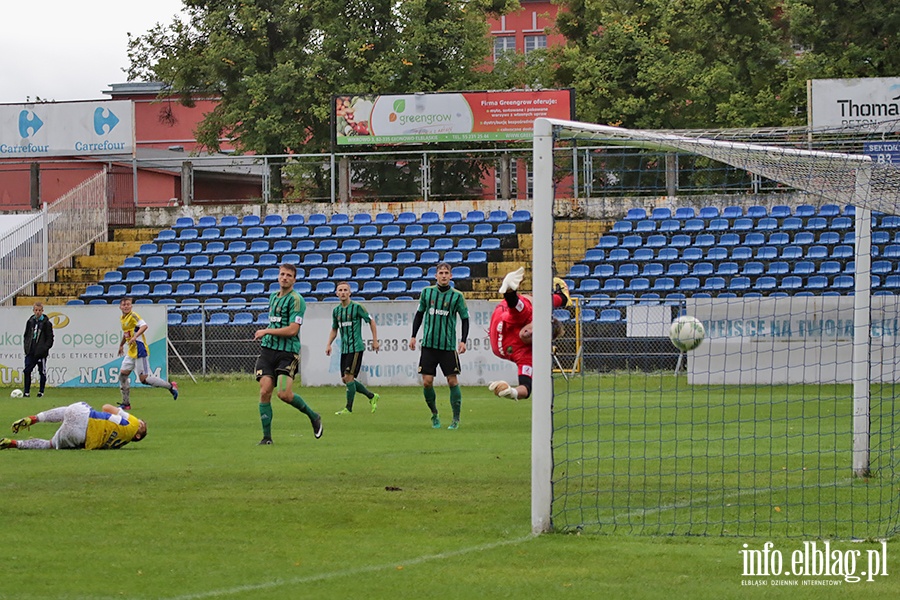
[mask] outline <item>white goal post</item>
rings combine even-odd
[[[852,423],[852,465],[845,465],[859,478],[869,474],[870,350],[869,324],[871,301],[871,229],[872,210],[895,214],[900,203],[900,168],[875,162],[866,155],[805,149],[802,138],[791,145],[766,145],[713,137],[717,131],[699,135],[620,128],[595,124],[540,118],[534,122],[533,151],[533,234],[534,346],[535,350],[532,415],[532,529],[536,534],[553,530],[554,425],[553,420],[554,385],[551,330],[552,298],[550,293],[554,264],[554,229],[555,179],[554,154],[558,142],[566,140],[699,155],[752,173],[828,202],[855,207],[855,236],[854,329],[852,351],[853,416]]]

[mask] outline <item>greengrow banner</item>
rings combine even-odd
[[[47,361],[48,387],[118,387],[118,378],[122,357],[117,354],[122,334],[119,305],[86,306],[44,306],[44,315],[53,323],[54,343]],[[24,362],[23,336],[27,319],[33,315],[32,306],[0,307],[0,380],[3,388],[22,388]],[[150,373],[167,380],[167,312],[165,306],[137,304],[133,309],[149,326],[145,335],[150,351]],[[32,372],[32,387],[37,388],[38,372]],[[136,377],[132,373],[132,383],[137,386]]]
[[[70,156],[87,156],[117,154],[132,154],[134,147],[133,105],[131,101],[91,101],[89,102],[39,103],[12,105],[0,105],[0,158],[24,158]]]
[[[448,142],[497,141],[520,141],[532,139],[533,121],[538,118],[555,118],[569,120],[574,119],[574,90],[540,90],[536,91],[497,91],[392,95],[371,95],[337,96],[334,100],[333,111],[336,144],[341,145],[361,145]]]

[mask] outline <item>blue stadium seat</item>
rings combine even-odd
[[[293,240],[294,239],[304,239],[310,237],[310,230],[308,226],[301,225],[299,226],[293,226],[289,231],[288,238]]]
[[[739,266],[737,262],[731,261],[725,261],[718,264],[715,275],[719,276],[730,277],[738,274],[739,270]]]
[[[668,242],[665,235],[658,234],[654,234],[649,236],[644,244],[646,248],[661,248],[666,246]]]
[[[691,276],[682,277],[678,282],[676,289],[682,292],[692,292],[696,291],[700,289],[700,282],[699,278]]]
[[[688,206],[684,207],[677,207],[672,217],[677,220],[684,221],[695,217],[695,211],[693,207]]]
[[[364,252],[358,252],[350,255],[348,262],[348,264],[353,265],[363,265],[368,264],[369,260],[369,255]]]
[[[781,205],[776,205],[771,208],[770,213],[770,217],[777,219],[782,219],[786,218],[791,217],[792,213],[789,206]]]
[[[391,265],[385,266],[380,269],[375,279],[385,280],[389,280],[398,279],[400,275],[400,271],[398,267]]]
[[[333,270],[332,275],[332,279],[337,281],[344,280],[348,280],[352,279],[353,275],[352,269],[349,267],[338,267]]]
[[[369,279],[373,279],[376,277],[376,273],[375,268],[370,266],[360,267],[356,270],[356,278],[362,280]]]
[[[716,244],[716,240],[714,235],[710,234],[700,234],[695,237],[694,245],[698,247],[708,247],[712,246]]]
[[[339,252],[332,252],[327,255],[326,259],[323,264],[327,265],[332,267],[338,265],[344,265],[347,261],[347,257],[345,253]]]
[[[744,216],[743,207],[736,205],[726,207],[722,210],[721,217],[733,221],[740,218]]]
[[[230,254],[221,254],[212,256],[212,261],[206,263],[215,268],[227,267],[233,264],[233,260]],[[209,261],[209,256],[205,257],[198,257],[198,262],[194,266],[200,266],[200,261],[204,258]],[[241,256],[249,256],[247,255],[238,255]]]
[[[153,255],[158,253],[159,249],[155,243],[145,243],[140,246],[139,250],[134,254],[137,256],[146,256]]]
[[[630,249],[639,248],[643,246],[643,238],[639,235],[627,235],[622,238],[621,242],[620,247]]]
[[[511,222],[497,224],[495,232],[495,236],[514,236],[517,234],[516,225]]]
[[[813,245],[808,248],[804,256],[809,260],[823,260],[827,258],[829,254],[828,250],[825,246],[817,245]]]
[[[473,250],[468,252],[466,256],[464,262],[466,263],[473,264],[488,263],[487,254],[485,251],[477,250]]]
[[[765,270],[764,266],[761,262],[755,261],[749,261],[743,264],[741,271],[741,275],[752,277],[755,277],[763,274]]]
[[[605,280],[602,285],[601,289],[605,292],[610,293],[615,292],[619,292],[625,289],[625,283],[623,279],[619,278],[612,277]],[[583,280],[582,284],[585,282]]]
[[[374,253],[371,259],[371,264],[390,264],[394,262],[394,258],[392,252],[382,251]]]
[[[645,220],[638,221],[634,229],[636,233],[648,234],[656,231],[657,227],[657,222],[646,218]]]
[[[310,268],[306,276],[306,279],[313,280],[321,280],[329,278],[329,269],[326,267],[320,266]]]
[[[697,218],[687,219],[681,229],[686,232],[690,233],[694,233],[706,230],[706,223],[701,219]]]
[[[669,219],[671,219],[672,215],[671,210],[667,207],[657,207],[652,209],[649,218],[656,221],[663,221]]]
[[[680,221],[673,219],[668,219],[663,221],[659,224],[658,231],[662,233],[671,233],[680,230],[681,226]]]
[[[194,220],[190,217],[180,217],[176,219],[174,226],[175,229],[179,229],[189,227],[194,227]]]
[[[217,283],[209,281],[201,283],[197,293],[200,296],[214,296],[218,295],[219,291],[219,287]]]
[[[725,278],[718,276],[712,276],[706,278],[703,284],[702,289],[706,291],[719,291],[725,289],[726,285]]]
[[[790,271],[790,267],[788,263],[784,261],[773,261],[768,264],[765,271],[766,275],[775,276],[780,276],[788,274]]]
[[[725,233],[719,238],[718,245],[726,247],[731,247],[739,245],[741,243],[741,239],[739,235],[735,233]]]
[[[597,318],[597,321],[601,323],[617,323],[621,322],[622,318],[621,311],[617,308],[605,308],[607,309],[602,309],[600,313]]]
[[[515,222],[531,222],[532,218],[530,211],[526,210],[514,210],[510,217],[510,221]]]
[[[693,264],[691,268],[690,275],[697,277],[706,277],[712,275],[714,272],[714,267],[712,263],[708,262],[698,262]]]
[[[227,267],[229,268],[222,268],[217,271],[213,280],[219,282],[230,281],[234,281],[236,278],[236,272],[234,268]]]
[[[387,285],[384,291],[387,294],[397,296],[395,295],[405,294],[407,291],[407,282],[404,280],[392,280],[387,282]]]
[[[315,226],[310,235],[314,238],[329,238],[333,235],[333,231],[330,225],[319,225]]]
[[[179,312],[171,311],[167,313],[167,324],[169,327],[181,325],[183,320],[183,315]]]
[[[698,217],[705,220],[711,220],[719,217],[720,216],[718,207],[712,206],[707,206],[701,208],[699,212]]]
[[[487,215],[486,221],[493,223],[501,223],[509,220],[509,216],[507,212],[503,210],[493,210]]]
[[[617,269],[616,276],[620,277],[624,279],[638,276],[639,272],[639,268],[636,264],[632,263],[621,263]]]
[[[823,275],[813,275],[808,278],[806,284],[806,288],[812,290],[824,290],[828,288],[829,284],[828,277]]]
[[[442,222],[449,224],[461,223],[463,219],[462,215],[460,211],[446,211],[442,218]]]
[[[406,224],[416,222],[418,218],[413,212],[405,211],[397,215],[394,221],[399,224]]]
[[[632,255],[632,260],[635,262],[641,263],[649,261],[654,259],[654,249],[643,247],[645,248],[639,248],[635,250]]]
[[[837,261],[833,260],[827,260],[820,263],[817,269],[817,274],[828,275],[835,275],[841,272],[842,268],[841,263]]]
[[[422,213],[418,220],[418,221],[424,225],[439,223],[441,219],[439,213],[432,211],[427,211]]]
[[[319,265],[323,263],[324,257],[319,253],[308,253],[304,255],[302,264],[306,266],[315,265]]]
[[[411,280],[420,279],[424,276],[422,267],[417,265],[410,265],[404,267],[401,276],[402,279],[407,280]]]
[[[687,263],[679,262],[669,264],[665,274],[670,277],[682,277],[687,275],[689,271],[689,267]]]
[[[631,279],[626,289],[630,292],[635,293],[641,293],[650,290],[650,284],[649,279],[641,277],[635,277]]]
[[[435,251],[429,251],[423,252],[420,256],[419,263],[426,265],[435,265],[441,261],[440,255]]]
[[[366,280],[360,290],[360,294],[368,296],[380,294],[384,291],[383,284],[381,281],[375,280]]]
[[[469,210],[466,215],[464,221],[471,224],[484,222],[486,220],[486,216],[484,212],[480,210]]]
[[[803,278],[796,275],[790,275],[782,278],[779,287],[784,290],[787,290],[791,292],[802,289],[803,285]]]
[[[734,292],[737,292],[749,290],[751,285],[751,281],[749,277],[741,276],[732,277],[728,285],[728,289]]]
[[[709,222],[705,228],[709,231],[720,232],[729,230],[731,226],[730,222],[724,218],[712,218]]]
[[[653,285],[651,289],[656,292],[667,292],[671,291],[675,289],[675,282],[674,278],[670,277],[659,277],[654,280]]]
[[[647,218],[647,214],[645,209],[641,207],[635,207],[627,210],[627,212],[624,218],[626,220],[633,221],[637,221],[642,220]]]
[[[653,278],[661,276],[664,274],[665,268],[662,263],[656,262],[648,262],[643,265],[640,274],[641,277]]]
[[[413,264],[417,262],[417,258],[415,253],[410,251],[402,251],[397,254],[393,262],[397,264],[402,265]]]
[[[839,291],[846,292],[854,289],[854,278],[849,275],[838,275],[833,278],[831,284],[831,288]]]
[[[758,291],[762,291],[769,292],[777,289],[777,281],[775,277],[769,276],[761,276],[757,277],[753,285],[753,289]]]
[[[237,275],[236,280],[242,282],[256,281],[259,280],[259,270],[256,268],[248,267],[240,270],[239,274]]]
[[[849,217],[842,216],[840,217],[836,217],[832,219],[830,225],[830,229],[838,231],[843,231],[850,230],[854,228],[854,223],[853,219]]]
[[[839,233],[835,231],[825,231],[821,232],[816,243],[821,244],[819,245],[834,246],[841,244],[841,237]]]
[[[492,236],[494,232],[493,224],[489,223],[476,223],[472,228],[471,234],[475,237],[485,237]]]
[[[763,206],[757,205],[753,205],[748,207],[746,212],[746,216],[752,219],[758,220],[764,218],[768,216],[767,209]]]
[[[341,226],[350,224],[350,218],[348,214],[344,213],[334,213],[328,220],[328,224],[335,226]]]

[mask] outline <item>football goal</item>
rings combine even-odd
[[[817,145],[810,134],[790,132],[767,136],[725,131],[698,133],[648,131],[538,118],[533,139],[534,207],[534,372],[532,438],[532,525],[534,532],[573,531],[659,535],[771,536],[852,539],[887,537],[900,530],[898,439],[895,397],[900,376],[900,252],[900,168],[866,156],[863,144]],[[662,159],[635,162],[660,165],[668,182],[662,194],[624,197],[555,193],[574,177],[593,177],[573,187],[623,178],[610,160],[624,147],[632,157],[644,151]],[[765,183],[766,194],[678,195],[681,162],[720,164]],[[553,350],[566,345],[550,336],[552,276],[568,278],[581,307],[566,326],[578,334],[578,373],[560,373]],[[704,323],[705,339],[697,348],[681,356],[668,339],[669,323],[679,315],[691,315]],[[593,156],[591,170],[573,163],[573,156]],[[624,221],[616,233],[605,225],[612,220]],[[595,226],[560,226],[579,219]]]

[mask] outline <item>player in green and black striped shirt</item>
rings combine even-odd
[[[261,340],[261,352],[256,364],[256,378],[260,385],[259,411],[264,435],[258,445],[272,445],[271,428],[272,416],[271,397],[277,386],[277,396],[283,401],[301,411],[309,417],[316,439],[320,438],[323,432],[321,417],[307,405],[300,395],[293,393],[292,386],[299,367],[300,347],[299,333],[306,307],[305,301],[293,288],[296,281],[296,266],[286,263],[280,266],[278,279],[279,290],[271,294],[269,300],[268,327],[255,332],[254,339]]]
[[[375,412],[379,395],[371,392],[360,382],[356,380],[361,368],[365,344],[362,335],[362,322],[370,324],[372,336],[372,346],[375,352],[378,352],[380,345],[378,340],[376,324],[367,311],[361,304],[350,300],[351,290],[348,282],[339,282],[336,288],[336,294],[340,301],[339,305],[334,308],[332,316],[332,327],[326,347],[326,355],[331,356],[332,344],[340,331],[341,356],[340,365],[343,383],[347,386],[345,408],[335,413],[339,415],[352,413],[354,399],[357,392],[366,396],[369,400],[371,411]]]
[[[452,273],[449,264],[442,262],[436,267],[436,285],[423,288],[413,325],[410,349],[415,350],[419,328],[424,324],[419,370],[422,376],[424,397],[432,415],[432,428],[441,428],[433,382],[439,365],[448,382],[453,419],[448,429],[457,429],[459,425],[462,396],[457,377],[460,372],[459,354],[465,353],[469,324],[469,315],[463,294],[451,286]],[[458,315],[462,323],[461,340],[456,344],[456,322]]]

